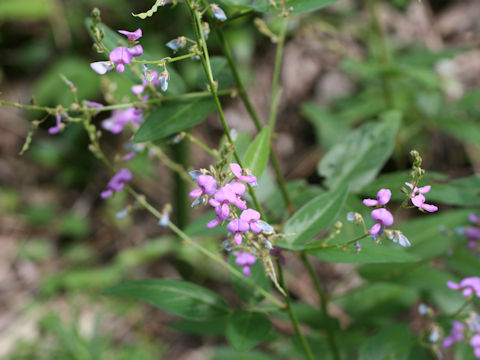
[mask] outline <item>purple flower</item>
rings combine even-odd
[[[244,210],[240,216],[240,220],[246,221],[249,225],[250,229],[255,233],[259,233],[261,232],[261,228],[259,227],[257,223],[260,219],[260,214],[258,211],[251,209],[246,209],[248,210]]]
[[[237,245],[241,245],[242,241],[242,234],[248,231],[249,229],[249,224],[248,222],[241,219],[232,219],[227,226],[228,231],[234,234],[234,243]]]
[[[133,32],[131,32],[123,30],[118,30],[118,32],[126,36],[127,36],[129,44],[130,43],[132,43],[142,37],[142,31],[140,28]]]
[[[215,4],[211,4],[212,14],[213,12],[213,17],[218,20],[223,21],[227,20],[227,18],[224,12],[219,6]]]
[[[184,47],[186,43],[186,38],[183,36],[178,37],[178,38],[171,40],[165,44],[166,46],[174,51],[176,51],[183,48]]]
[[[102,127],[107,130],[115,134],[117,134],[121,132],[127,123],[131,123],[136,126],[140,125],[143,120],[143,113],[141,109],[136,109],[132,107],[124,110],[114,110],[111,117],[102,121]]]
[[[244,276],[249,276],[251,272],[250,268],[256,261],[256,257],[253,255],[249,253],[243,252],[233,252],[233,255],[236,256],[236,261],[235,259],[236,264],[242,267],[244,267],[243,268],[242,272]]]
[[[135,159],[136,153],[132,151],[133,152],[130,152],[123,156],[122,159],[124,161],[129,161],[133,159],[134,157]]]
[[[113,63],[117,64],[117,68],[116,66],[117,71],[121,73],[125,70],[125,65],[130,63],[133,59],[133,55],[132,55],[127,47],[116,47],[110,54],[110,59]]]
[[[122,168],[116,173],[108,183],[107,186],[107,190],[103,191],[100,195],[103,199],[110,197],[113,193],[113,192],[117,192],[122,191],[124,187],[126,182],[129,182],[132,178],[132,174],[128,169]]]
[[[231,163],[230,166],[232,172],[236,179],[237,179],[246,183],[255,183],[257,182],[257,178],[251,174],[243,175],[243,171],[241,167],[236,163]]]
[[[235,194],[235,199],[233,203],[234,204],[240,209],[242,210],[246,210],[247,209],[247,205],[245,201],[241,199],[246,190],[246,188],[244,184],[237,182],[233,182],[226,184],[224,187],[231,191]]]
[[[468,244],[469,248],[474,248],[476,243],[476,241],[480,240],[480,229],[476,227],[469,227],[465,228],[465,236],[470,240]]]
[[[48,132],[53,135],[61,131],[65,125],[63,124],[62,124],[61,120],[63,115],[57,114],[55,114],[56,124],[56,125],[48,129]]]
[[[469,218],[469,221],[475,224],[478,224],[480,221],[480,217],[479,217],[474,214],[470,214],[468,218]]]
[[[142,81],[142,85],[136,85],[132,86],[131,90],[134,95],[138,95],[142,94],[145,89],[146,85],[152,84],[156,86],[160,86],[159,76],[158,72],[156,70],[152,70],[145,73],[147,74]]]
[[[438,211],[438,207],[434,205],[428,204],[425,203],[426,200],[424,195],[423,194],[427,193],[431,190],[431,186],[430,185],[424,186],[420,188],[415,187],[410,183],[406,182],[405,184],[411,189],[413,190],[411,196],[412,196],[411,200],[414,206],[415,206],[428,212],[434,212]]]
[[[112,61],[99,61],[101,62],[96,62],[90,63],[90,67],[97,73],[101,75],[103,75],[110,71],[114,69],[114,65]]]
[[[388,189],[382,189],[378,191],[377,196],[377,200],[371,199],[365,199],[363,200],[363,204],[367,206],[374,206],[383,205],[387,204],[390,200],[391,196],[391,191]]]
[[[217,184],[215,178],[209,175],[200,175],[197,180],[197,181],[199,188],[194,190],[190,192],[189,196],[193,198],[197,198],[205,194],[206,195],[211,195],[215,194],[217,186]]]
[[[228,219],[228,214],[226,217],[222,211],[222,207],[218,206],[220,207],[215,207],[214,211],[215,211],[216,218],[207,223],[206,226],[208,228],[212,228],[216,227],[219,223],[224,221]]]
[[[86,100],[83,100],[83,104],[89,108],[92,109],[99,109],[104,107],[104,105],[99,103]],[[98,110],[97,110],[93,112],[94,115],[98,113],[100,111]]]
[[[467,277],[462,280],[459,285],[451,281],[447,281],[447,287],[454,290],[462,290],[462,295],[465,296],[469,296],[473,294],[473,293],[477,294],[475,295],[480,298],[480,277]]]
[[[141,56],[143,53],[143,47],[141,45],[137,45],[129,49],[128,50],[132,56]]]
[[[382,227],[385,227],[390,226],[393,224],[394,220],[393,216],[387,209],[383,208],[377,208],[379,209],[374,209],[371,213],[371,215],[373,219],[376,223],[374,224],[370,230],[370,234],[373,235],[377,235],[380,231]]]
[[[443,342],[443,347],[449,347],[453,345],[455,343],[463,340],[464,337],[463,332],[466,328],[464,324],[457,321],[453,321],[452,324],[452,328],[450,333],[449,336],[445,337],[444,341]]]

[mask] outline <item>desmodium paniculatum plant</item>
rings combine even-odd
[[[422,168],[424,143],[419,141],[421,151],[410,150],[417,127],[411,124],[419,113],[394,81],[409,79],[408,62],[396,63],[378,18],[376,0],[368,0],[367,13],[371,20],[367,46],[376,47],[370,52],[378,57],[368,66],[355,59],[346,59],[344,68],[372,80],[376,105],[366,110],[366,119],[343,113],[340,99],[329,112],[310,103],[302,104],[301,111],[313,124],[321,151],[314,180],[286,178],[278,154],[277,120],[282,116],[282,69],[288,36],[294,36],[302,21],[312,21],[311,15],[325,12],[336,0],[268,0],[248,1],[224,0],[218,4],[205,0],[159,0],[146,12],[134,14],[138,28],[112,30],[116,24],[104,24],[96,7],[86,21],[96,54],[91,57],[89,71],[100,79],[103,100],[80,98],[78,86],[65,74],[60,75],[71,96],[71,103],[54,106],[16,103],[0,100],[0,104],[44,113],[44,118],[34,121],[21,153],[28,150],[35,132],[43,125],[51,137],[61,137],[75,124],[80,124],[88,136],[88,150],[107,167],[111,178],[105,178],[97,197],[103,204],[122,196],[127,198],[125,205],[115,216],[118,220],[135,217],[136,213],[148,213],[157,220],[156,231],[173,233],[184,250],[195,253],[198,277],[133,279],[123,275],[121,282],[104,290],[102,294],[141,300],[181,318],[178,330],[218,338],[216,344],[227,340],[233,350],[219,348],[226,358],[291,359],[443,359],[449,356],[480,357],[480,279],[478,210],[480,178],[473,176],[449,181],[448,176]],[[271,91],[265,115],[257,113],[232,49],[229,29],[242,20],[269,40],[275,51],[272,61]],[[142,168],[133,163],[140,157],[162,165],[173,173],[172,200],[156,207],[136,181],[142,177]],[[180,7],[189,17],[189,27],[161,45],[166,57],[151,55],[149,35],[142,25]],[[255,138],[232,129],[225,107],[232,98],[239,98],[248,115],[242,121],[252,121]],[[207,116],[222,130],[207,141],[196,135],[194,126],[208,127]],[[210,164],[199,167],[185,155],[197,151],[207,154]],[[183,79],[178,64],[193,67],[196,72],[196,84]],[[128,79],[125,93],[119,96],[117,79]],[[216,281],[229,290],[217,291]],[[312,290],[308,296],[302,293],[305,286]],[[228,273],[232,283],[223,284]],[[189,213],[198,219],[191,222]],[[338,50],[337,44],[327,46]]]

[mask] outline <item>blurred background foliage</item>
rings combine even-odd
[[[161,353],[166,358],[270,359],[265,353],[251,352],[247,355],[224,348],[222,323],[173,322],[172,317],[162,312],[102,297],[101,289],[126,279],[161,276],[182,278],[212,286],[235,304],[241,303],[220,273],[205,265],[203,258],[160,230],[153,219],[137,211],[122,220],[115,216],[129,204],[124,193],[102,202],[97,198],[110,176],[87,150],[88,139],[81,125],[72,124],[59,136],[51,137],[45,130],[53,124],[53,118],[41,124],[26,155],[17,157],[29,128],[28,121],[41,120],[42,114],[17,112],[2,107],[0,182],[1,239],[0,244],[0,288],[6,292],[0,301],[0,348],[5,359],[158,359]],[[352,130],[392,108],[401,112],[403,120],[394,144],[394,156],[384,165],[380,178],[359,192],[370,196],[388,181],[399,186],[409,166],[408,151],[413,148],[421,152],[427,169],[438,171],[427,178],[439,185],[431,193],[435,201],[444,201],[443,209],[466,205],[479,207],[478,178],[473,175],[479,164],[480,65],[478,20],[480,9],[474,1],[341,1],[325,10],[291,18],[282,72],[283,90],[276,147],[296,205],[322,192],[323,173],[317,173],[317,162]],[[163,8],[144,22],[130,15],[150,8],[152,1],[102,0],[0,0],[0,87],[3,98],[27,103],[33,98],[37,104],[69,106],[73,97],[59,74],[64,75],[77,86],[79,98],[103,102],[102,89],[113,88],[118,101],[132,101],[130,78],[113,73],[101,78],[90,69],[89,63],[103,58],[94,52],[85,22],[93,7],[101,9],[102,21],[113,29],[143,30],[142,46],[153,57],[171,56],[164,43],[180,35],[191,36],[190,19],[183,5]],[[360,345],[366,359],[372,345],[413,331],[399,325],[382,337],[366,340],[365,331],[385,326],[396,316],[415,322],[412,312],[420,298],[438,302],[443,310],[451,309],[461,300],[435,291],[452,277],[448,272],[423,267],[414,280],[399,276],[392,284],[376,279],[374,275],[388,271],[377,264],[359,267],[361,278],[374,281],[349,294],[337,294],[335,306],[349,311],[340,314],[342,329],[349,328],[346,353],[354,354]],[[278,27],[278,18],[270,13],[246,16],[223,27],[246,83],[253,86],[254,103],[263,116],[267,108],[262,100],[269,91],[275,45],[254,26],[252,19],[259,16],[274,33]],[[131,167],[137,176],[135,182],[159,206],[172,201],[172,176],[166,167],[150,160],[146,151],[132,160]],[[239,134],[236,142],[241,153],[248,143],[253,128],[234,100],[225,100],[228,115]],[[205,87],[198,63],[187,60],[170,67],[184,81],[187,92]],[[274,219],[283,218],[282,201],[269,174],[265,175],[262,198]],[[470,253],[458,252],[448,262],[456,275],[470,275],[479,263]],[[346,273],[352,274],[354,268],[316,263],[317,268],[330,288]],[[267,351],[277,358],[297,358],[295,347],[285,344],[274,330]],[[196,129],[198,136],[214,147],[222,134],[214,118]],[[204,230],[204,217],[189,224],[185,232],[202,236],[211,249],[219,247],[211,232]],[[322,319],[309,306],[297,305],[303,324],[322,329]],[[441,221],[450,227],[465,224],[467,211],[432,222],[435,229]],[[120,138],[106,135],[103,140],[108,154],[125,151]],[[311,285],[291,289],[297,298],[311,303]],[[212,159],[191,153],[192,168],[207,167]],[[360,211],[357,193],[347,200],[348,210]],[[235,12],[237,2],[230,0],[220,3],[228,15]],[[214,35],[208,41],[214,55],[222,55]],[[279,313],[275,326],[289,334]],[[315,352],[323,352],[324,340],[319,339]],[[428,224],[421,222],[411,230],[420,232]],[[418,348],[416,359],[426,359],[424,351]],[[299,271],[294,259],[290,259],[293,274]],[[432,245],[419,251],[436,251]]]

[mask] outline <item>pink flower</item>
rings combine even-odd
[[[459,285],[451,281],[447,281],[447,287],[454,290],[462,290],[462,295],[465,296],[469,296],[473,294],[473,293],[477,294],[475,295],[480,298],[480,277],[467,277],[462,280]]]
[[[453,321],[452,324],[452,328],[450,333],[449,336],[445,337],[444,341],[443,342],[443,347],[449,347],[453,345],[455,343],[463,340],[464,336],[464,334],[463,333],[466,327],[464,324],[457,321]]]
[[[48,129],[48,132],[53,135],[54,134],[56,134],[62,130],[65,125],[61,123],[62,115],[58,114],[55,114],[56,124],[56,125]]]
[[[393,224],[394,220],[393,216],[387,209],[383,208],[377,208],[379,209],[374,209],[371,213],[371,215],[373,219],[376,223],[374,224],[370,230],[370,234],[373,235],[377,235],[383,227],[391,226]]]
[[[101,125],[105,129],[115,134],[120,133],[126,125],[127,123],[131,123],[133,125],[138,126],[142,123],[143,119],[143,113],[141,109],[136,109],[132,107],[124,110],[114,110],[111,117],[102,121]]]
[[[251,272],[250,268],[256,261],[256,257],[253,255],[249,253],[243,252],[233,252],[233,255],[236,256],[236,261],[235,259],[236,264],[242,267],[244,267],[243,268],[242,272],[244,276],[249,276]]]
[[[427,193],[431,190],[431,186],[429,185],[419,188],[415,187],[410,183],[406,182],[405,184],[411,189],[413,190],[411,196],[412,196],[411,200],[414,206],[415,206],[428,212],[434,212],[438,211],[438,207],[434,205],[428,204],[425,203],[426,200],[423,194]]]
[[[371,199],[365,199],[363,200],[363,204],[367,206],[376,206],[383,205],[387,204],[390,200],[391,196],[391,191],[388,189],[382,189],[378,191],[377,196],[377,200]]]
[[[216,179],[209,175],[199,175],[197,181],[199,188],[194,190],[190,192],[189,196],[193,198],[197,198],[205,194],[206,195],[211,195],[215,194],[217,186]]]
[[[259,233],[261,232],[261,228],[259,227],[257,223],[260,219],[260,214],[258,211],[251,209],[246,209],[248,210],[244,210],[240,216],[240,219],[247,222],[249,225],[251,230],[255,233]]]
[[[130,43],[132,43],[142,37],[142,31],[140,28],[132,32],[131,32],[123,30],[118,30],[118,32],[126,36],[127,36],[129,44]]]
[[[134,56],[139,56],[143,54],[143,49],[141,45],[137,45],[130,49],[126,47],[121,46],[114,49],[110,54],[110,59],[114,64],[118,64],[116,68],[119,73],[124,72],[125,68],[125,65],[130,64]]]
[[[248,231],[249,229],[249,224],[248,222],[241,219],[232,219],[227,226],[228,231],[234,234],[234,241],[236,245],[241,245],[242,241],[242,234]]]
[[[103,199],[110,197],[113,193],[114,192],[118,192],[124,189],[125,183],[129,182],[132,178],[132,174],[128,169],[122,168],[114,175],[107,185],[107,190],[103,191],[100,195]]]
[[[257,178],[251,174],[243,175],[243,171],[239,164],[234,163],[230,163],[230,167],[233,174],[237,179],[246,183],[255,183],[257,182]]]

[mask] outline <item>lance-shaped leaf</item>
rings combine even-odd
[[[359,190],[365,185],[372,181],[388,159],[393,151],[395,142],[395,138],[400,121],[400,113],[392,111],[382,115],[382,121],[378,122],[370,122],[353,131],[345,138],[343,142],[335,146],[323,157],[318,166],[318,173],[326,178],[326,184],[329,188],[334,189],[344,184],[349,184],[351,191]]]
[[[136,14],[132,13],[133,16],[138,17],[142,19],[145,19],[146,17],[150,17],[159,9],[157,8],[166,4],[166,0],[156,0],[154,4],[148,11],[141,13]]]
[[[283,231],[287,236],[285,240],[279,241],[276,244],[282,247],[294,250],[300,250],[306,248],[309,241],[327,227],[336,217],[343,205],[347,196],[348,190],[347,186],[342,186],[334,191],[318,196],[307,203],[296,212],[286,223]]]
[[[192,320],[204,320],[226,316],[229,312],[229,308],[227,304],[223,299],[213,292],[200,286],[185,281],[165,279],[147,279],[143,280],[135,281],[120,284],[105,290],[103,293],[107,295],[113,295],[126,297],[147,302],[166,311],[184,318]]]
[[[228,339],[233,348],[238,351],[246,351],[264,340],[270,330],[271,326],[270,322],[266,316],[258,312],[238,311],[233,314],[229,319],[227,326],[226,333]]]
[[[147,118],[135,135],[134,142],[141,142],[152,141],[162,139],[187,129],[202,122],[209,114],[215,110],[215,105],[211,99],[202,99],[197,101],[187,102],[170,102],[163,105],[151,113]]]
[[[270,138],[270,131],[268,126],[265,126],[256,137],[254,141],[250,145],[247,150],[244,160],[243,164],[245,168],[251,170],[252,174],[258,177],[262,175],[266,167],[267,166],[270,148],[269,144]]]

